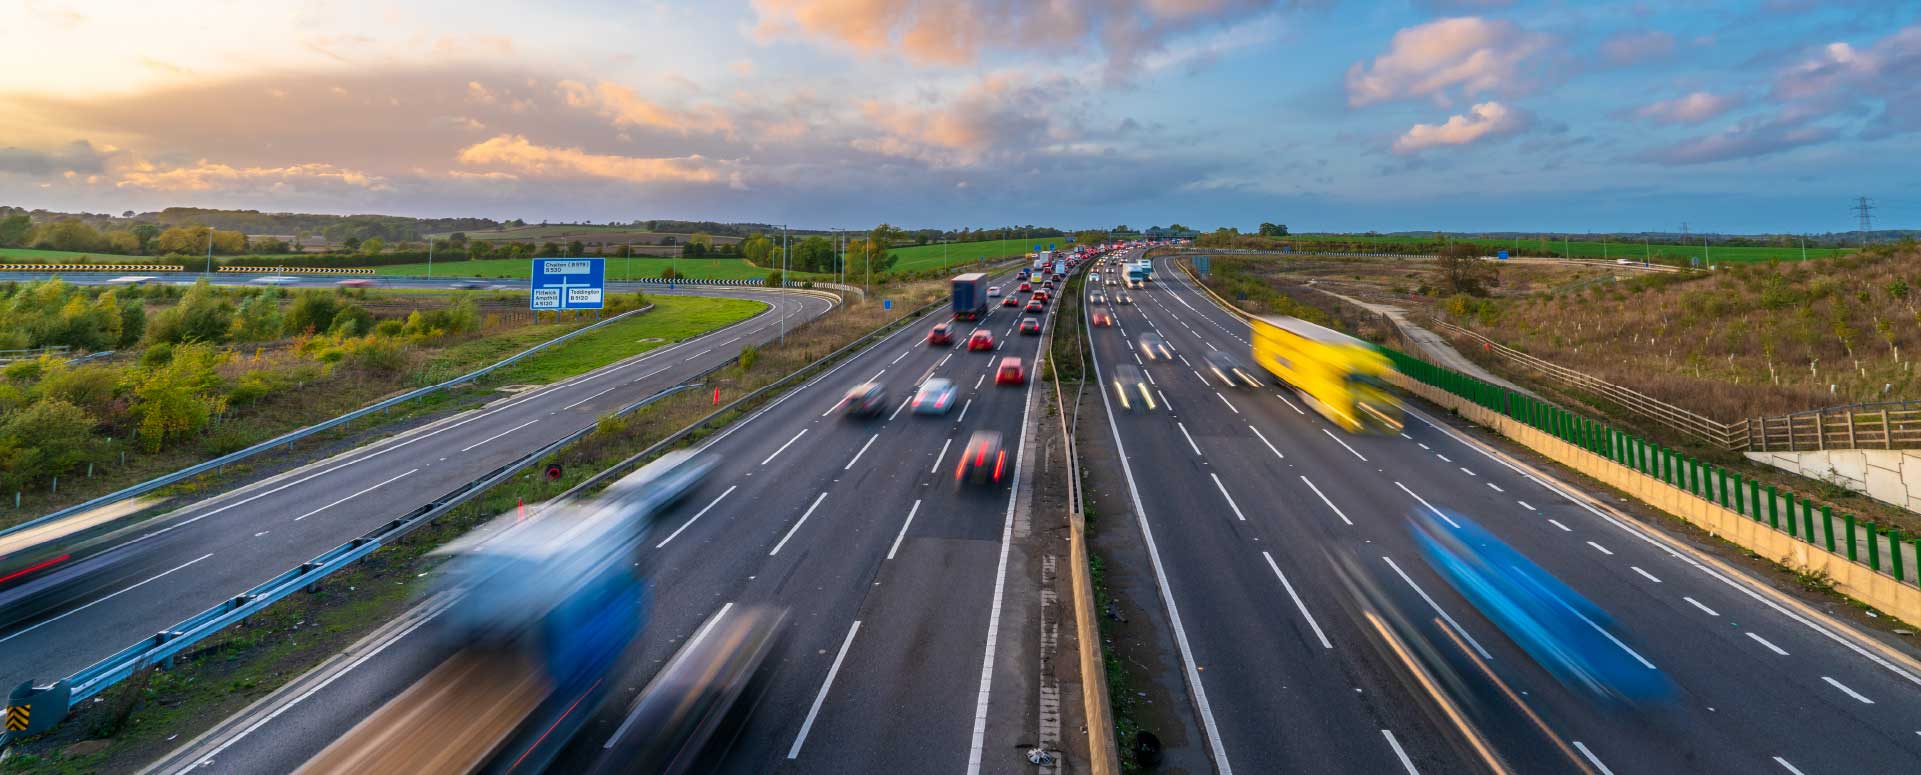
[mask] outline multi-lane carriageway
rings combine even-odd
[[[623,731],[624,713],[636,690],[715,613],[733,606],[772,604],[788,608],[786,639],[765,696],[725,762],[730,772],[1032,771],[1017,743],[1038,740],[1039,560],[1031,550],[1027,499],[1033,464],[1027,420],[1039,400],[1033,371],[1042,337],[1017,335],[1018,309],[997,306],[979,325],[995,334],[998,349],[987,354],[963,349],[970,327],[957,324],[955,346],[931,346],[924,340],[932,318],[894,333],[734,425],[703,446],[722,460],[702,486],[656,527],[640,560],[655,597],[635,674],[618,677],[617,694],[575,739],[554,771],[576,771]],[[160,771],[289,772],[432,669],[445,652],[431,635],[436,602],[430,601],[276,698],[226,722],[161,762]],[[952,471],[969,435],[995,429],[1007,440],[1013,486],[956,489]],[[945,416],[918,416],[904,408],[913,388],[930,376],[950,378],[960,390],[955,408]],[[893,399],[885,415],[853,421],[836,408],[847,389],[866,380],[886,383]],[[996,386],[991,369],[1009,355],[1023,358],[1031,378],[1026,386]]]
[[[1215,305],[1177,268],[1162,260],[1150,290],[1135,292],[1133,305],[1113,305],[1117,326],[1091,329],[1098,372],[1111,379],[1116,364],[1141,366],[1162,398],[1158,411],[1123,411],[1107,385],[1111,432],[1125,461],[1126,494],[1145,540],[1185,680],[1200,744],[1220,772],[1461,772],[1482,769],[1475,739],[1514,772],[1921,773],[1921,665],[1675,538],[1631,520],[1414,407],[1403,435],[1344,435],[1281,389],[1224,386],[1202,363],[1203,353],[1223,348],[1249,362],[1248,326]],[[1435,509],[1469,516],[1613,615],[1628,635],[1618,644],[1671,678],[1679,692],[1667,707],[1610,709],[1561,687],[1424,564],[1407,529],[1410,512]],[[1369,626],[1332,568],[1345,557],[1462,670],[1470,702],[1454,699],[1452,712],[1394,665],[1399,658]],[[1178,357],[1137,363],[1136,339],[1145,332],[1161,333]]]

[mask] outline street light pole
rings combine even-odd
[[[430,233],[428,237],[429,251],[427,269],[427,275],[430,279],[432,276],[432,266],[434,245],[434,241]]]
[[[780,286],[784,289],[787,285],[787,274],[789,263],[788,236],[788,226],[783,224],[783,234],[782,249],[783,255],[782,268],[780,276]],[[786,325],[785,327],[786,315],[784,310],[780,318],[781,326],[781,342],[784,346]]]
[[[212,275],[211,260],[213,249],[214,228],[210,224],[209,229],[209,236],[207,245],[206,266],[206,273]]]

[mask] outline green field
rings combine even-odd
[[[1640,259],[1646,254],[1658,260],[1663,255],[1678,258],[1703,258],[1705,248],[1700,244],[1683,245],[1654,243],[1645,245],[1640,241],[1569,241],[1565,243],[1555,239],[1473,238],[1450,236],[1448,241],[1469,242],[1489,248],[1490,253],[1496,250],[1522,248],[1533,254],[1550,253],[1555,256],[1573,258]],[[1777,258],[1784,261],[1801,261],[1802,251],[1799,246],[1735,247],[1714,246],[1711,241],[1705,249],[1705,256],[1713,262],[1757,262]],[[1433,237],[1406,235],[1301,234],[1288,236],[1284,241],[1302,243],[1324,242],[1367,243],[1402,245],[1427,244],[1437,242]],[[1854,252],[1854,248],[1826,248],[1808,247],[1806,258],[1823,258]]]
[[[665,269],[673,267],[685,277],[697,279],[764,279],[769,271],[737,258],[701,259],[678,259],[637,257],[632,259],[607,257],[607,279],[614,281],[659,278]],[[531,261],[526,259],[484,259],[468,261],[436,262],[432,268],[432,276],[439,277],[529,278],[531,272]],[[391,276],[427,276],[428,264],[420,263],[377,267],[377,274]],[[793,276],[800,278],[808,276],[798,272]]]
[[[1044,246],[1051,242],[1059,249],[1071,247],[1063,236],[929,245],[896,248],[892,250],[899,258],[893,269],[903,271],[939,268],[990,259],[1018,256],[1031,252],[1034,244],[1038,243]]]
[[[656,306],[654,310],[606,326],[544,351],[495,373],[489,380],[508,384],[536,384],[550,382],[578,374],[754,316],[769,306],[765,303],[751,300],[711,297],[684,297],[664,295],[651,295],[648,300]]]
[[[18,248],[0,248],[0,259],[18,262],[74,263],[100,263],[113,264],[136,263],[153,263],[161,261],[160,257],[148,256],[128,256],[112,254]],[[293,254],[270,254],[244,257],[249,258],[271,259]],[[234,258],[230,256],[216,256],[216,261],[224,261]],[[185,263],[191,267],[194,261],[190,257]]]

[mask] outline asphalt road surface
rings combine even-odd
[[[1021,454],[1038,390],[1032,386],[996,386],[991,368],[1003,357],[1019,356],[1032,375],[1041,337],[1014,334],[1021,312],[996,305],[980,326],[993,332],[998,344],[991,354],[963,349],[971,324],[957,323],[955,346],[930,346],[924,335],[945,309],[892,334],[734,425],[703,446],[722,460],[704,484],[656,527],[639,562],[651,580],[654,601],[637,668],[621,677],[614,696],[575,739],[554,770],[578,771],[619,731],[634,693],[711,615],[731,605],[770,604],[787,608],[784,644],[762,702],[722,764],[729,772],[1031,772],[1019,743],[1037,739],[1038,559],[1028,548],[1032,458]],[[433,636],[431,604],[269,702],[237,716],[160,762],[159,771],[283,772],[297,766],[434,667],[447,653]],[[956,488],[953,469],[971,433],[998,430],[1007,441],[1012,486]],[[959,388],[953,410],[943,415],[916,415],[905,406],[915,386],[928,377],[946,377]],[[868,421],[846,417],[836,406],[850,386],[880,381],[889,391],[888,411]]]
[[[722,290],[679,290],[674,293],[752,298],[771,307],[754,318],[531,391],[503,397],[491,403],[185,507],[164,518],[166,529],[141,536],[140,555],[126,564],[124,583],[0,632],[0,685],[60,678],[406,513],[497,467],[594,423],[599,415],[679,383],[684,377],[735,358],[741,347],[778,338],[782,325],[797,325],[825,313],[832,305],[825,297],[733,288]]]
[[[1201,360],[1209,350],[1228,350],[1251,366],[1248,326],[1217,307],[1168,262],[1161,261],[1154,282],[1128,305],[1110,305],[1119,325],[1092,329],[1098,368],[1111,381],[1117,365],[1140,367],[1152,380],[1160,408],[1123,410],[1106,384],[1111,431],[1122,449],[1130,499],[1151,551],[1207,754],[1222,772],[1462,772],[1479,770],[1489,750],[1512,772],[1611,772],[1848,773],[1921,771],[1921,677],[1912,661],[1664,534],[1593,506],[1413,407],[1404,435],[1345,435],[1271,380],[1260,388],[1224,386]],[[1670,679],[1679,691],[1665,706],[1611,707],[1560,685],[1425,564],[1408,529],[1410,513],[1432,509],[1467,515],[1607,611],[1627,633],[1615,644]],[[1441,693],[1414,677],[1334,572],[1342,561],[1351,564],[1456,672],[1460,685]],[[1172,360],[1138,362],[1140,335],[1161,334],[1176,353]]]

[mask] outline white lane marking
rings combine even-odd
[[[1263,443],[1272,452],[1279,458],[1284,460],[1285,456],[1266,439],[1264,435],[1259,432],[1254,426],[1250,425],[1248,427]]]
[[[1638,661],[1648,669],[1656,669],[1654,665],[1633,649],[1617,638],[1614,634],[1600,626],[1578,610],[1569,609],[1585,623]]]
[[[1323,502],[1341,518],[1343,522],[1350,526],[1355,524],[1310,480],[1303,474],[1300,478]]]
[[[1382,734],[1409,775],[1418,775],[1418,771],[1391,731],[1387,729],[1381,729]]]
[[[770,552],[768,556],[775,556],[792,537],[818,507],[828,494],[823,491]]]
[[[1531,511],[1537,511],[1537,509],[1525,501],[1517,500],[1517,502],[1525,508]],[[1550,519],[1549,521],[1553,522],[1554,520]],[[1563,529],[1567,529],[1564,526]],[[1559,525],[1558,521],[1556,524]]]
[[[1398,435],[1405,439],[1412,440],[1411,436],[1404,432],[1402,432]]]
[[[896,364],[914,351],[911,347],[909,350],[904,351],[891,362],[889,365]]]
[[[897,417],[900,412],[905,409],[908,404],[912,402],[912,397],[909,397],[902,402],[892,414],[888,418],[890,422]]]
[[[1619,529],[1624,533],[1670,555],[1779,614],[1812,630],[1818,634],[1895,675],[1921,687],[1921,676],[1900,667],[1830,628],[1800,614],[1765,596],[1744,581],[1738,581],[1692,558],[1681,554],[1681,550],[1608,514],[1564,488],[1533,476],[1519,466],[1466,440],[1417,411],[1409,409],[1407,413],[1469,448],[1550,490]]]
[[[1469,469],[1463,466],[1459,469],[1470,476],[1479,476]]]
[[[1492,482],[1486,482],[1487,486],[1493,489],[1497,492],[1506,492],[1496,484]]]
[[[937,473],[946,452],[949,448],[953,439],[951,437],[945,440],[934,464],[930,470],[930,474]]]
[[[1782,757],[1774,755],[1773,760],[1793,775],[1804,775],[1806,774]]]
[[[716,614],[709,618],[685,645],[683,651],[691,650],[704,640],[716,624],[724,618],[735,603],[730,602],[723,605]],[[639,719],[638,711],[643,707],[637,702],[634,708],[603,745],[603,750],[612,749],[615,745]]]
[[[1390,557],[1382,556],[1383,560],[1447,623],[1454,631],[1465,639],[1483,659],[1492,661],[1492,656],[1450,615],[1436,603],[1426,591],[1421,587],[1393,561]]]
[[[1218,475],[1209,473],[1217,487],[1236,515],[1239,521],[1246,521],[1244,515],[1226,490]]]
[[[1140,490],[1131,470],[1131,466],[1112,407],[1112,400],[1107,391],[1102,389],[1103,402],[1130,497],[1143,540],[1149,551],[1149,559],[1163,604],[1167,611],[1181,659],[1185,679],[1192,692],[1193,701],[1198,709],[1214,765],[1222,775],[1232,775],[1232,767],[1224,748],[1219,730],[1186,633],[1177,603],[1174,598],[1150,523],[1140,497]],[[1105,383],[1097,354],[1093,361],[1098,381]]]
[[[1189,365],[1191,368],[1192,364],[1182,354],[1176,354],[1182,361],[1184,365]],[[1197,375],[1198,377],[1198,372]]]
[[[1279,398],[1298,414],[1306,415],[1305,413],[1299,406],[1282,394],[1276,392],[1276,396]]]
[[[299,521],[332,508],[352,499],[417,472],[419,468],[415,468],[373,485],[308,512],[294,519],[294,521]]]
[[[1436,457],[1443,461],[1451,464],[1453,461],[1442,454],[1436,453]]]
[[[856,454],[842,470],[851,470],[852,466],[863,456],[865,452],[878,438],[878,432],[869,438],[870,439]]]
[[[1550,518],[1546,521],[1565,532],[1571,532],[1571,528],[1555,519]]]
[[[1747,632],[1746,635],[1779,656],[1789,656],[1789,653],[1757,634],[1752,632]],[[1916,733],[1921,735],[1921,732]]]
[[[1417,445],[1421,447],[1423,450],[1427,450],[1432,451],[1427,445],[1423,443],[1417,442]]]
[[[1647,571],[1637,566],[1630,566],[1632,570],[1654,583],[1662,583],[1661,579],[1653,575]]]
[[[1697,608],[1711,616],[1720,616],[1720,614],[1713,609],[1688,596],[1684,596],[1683,599]]]
[[[971,397],[964,402],[963,410],[956,419],[956,425],[963,421],[968,410],[971,406]]]
[[[1167,407],[1171,413],[1172,412],[1171,403],[1166,398],[1163,392],[1156,389],[1156,394],[1160,397],[1162,406]]]
[[[917,499],[914,503],[895,540],[891,546],[886,556],[887,561],[895,558],[896,553],[904,538],[921,504],[921,500]]]
[[[466,452],[502,437],[517,430],[524,428],[539,421],[537,418],[508,429],[461,449],[460,452]]]
[[[881,376],[885,374],[887,370],[885,367],[877,372],[874,376],[870,378],[867,382],[877,382]]]
[[[940,359],[936,364],[936,368],[942,366],[951,358],[953,353],[949,352]]]
[[[611,386],[585,398],[563,407],[562,411],[570,410],[611,391],[621,386],[619,385]]]
[[[4,643],[20,636],[78,613],[101,603],[119,596],[211,557],[213,553],[208,553],[122,589],[25,628],[0,639],[0,643]]]
[[[726,490],[698,512],[685,523],[671,533],[667,538],[656,544],[656,549],[662,548],[674,539],[717,505],[725,498],[737,489],[738,485],[732,485]]]
[[[1270,567],[1276,575],[1295,604],[1314,632],[1317,638],[1325,649],[1332,649],[1331,643],[1292,586],[1268,552],[1263,551],[1263,555]]]
[[[1875,704],[1874,701],[1859,693],[1847,686],[1829,676],[1822,676],[1822,680],[1843,692],[1852,698],[1864,704]]]
[[[708,348],[695,353],[684,359],[683,362],[692,361],[700,356],[712,351],[713,348]]]
[[[1197,457],[1204,456],[1195,441],[1182,422],[1177,421],[1177,425],[1186,439],[1194,453]]]
[[[1222,394],[1216,390],[1216,395],[1236,414],[1240,414],[1239,410]]]
[[[1614,553],[1596,542],[1592,541],[1587,541],[1586,543],[1598,551],[1599,551],[1606,555],[1612,556]]]
[[[1395,485],[1414,498],[1435,515],[1457,529],[1461,527],[1459,524],[1450,518],[1443,512],[1431,504],[1400,482],[1396,481]]]
[[[855,619],[811,707],[787,756],[789,760],[797,759],[803,745],[820,710],[857,633],[861,622]]]
[[[1322,432],[1345,448],[1356,457],[1364,462],[1368,462],[1366,458],[1343,440],[1336,436],[1323,427]]]
[[[1158,386],[1158,383],[1154,379],[1151,371],[1144,371],[1143,374],[1147,379],[1150,385]]]
[[[1612,771],[1583,743],[1579,741],[1573,741],[1572,745],[1581,752],[1588,761],[1595,766],[1601,775],[1613,775]]]
[[[1137,364],[1144,366],[1144,362],[1140,357],[1138,353],[1133,353],[1133,357],[1137,362]]]
[[[1190,370],[1203,384],[1205,386],[1211,387],[1211,383],[1196,370]]]
[[[761,465],[765,466],[789,447],[808,431],[808,429],[801,429],[797,434],[762,461]]]
[[[984,382],[985,374],[983,373],[977,378],[977,382],[975,386],[974,385],[974,390],[978,390]]]

